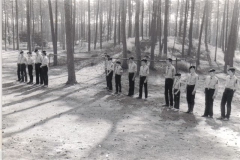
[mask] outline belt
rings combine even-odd
[[[129,72],[129,74],[134,74],[134,72]]]
[[[196,85],[191,85],[187,84],[187,86],[192,87]]]
[[[37,64],[42,64],[40,63],[34,63]]]
[[[210,89],[208,90],[212,89],[210,90],[215,90],[215,88],[206,88],[204,89]]]
[[[225,90],[229,90],[233,91],[233,89],[227,88],[225,88]]]

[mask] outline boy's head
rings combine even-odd
[[[108,61],[112,61],[112,58],[110,57],[108,57]]]
[[[129,60],[131,62],[133,62],[134,58],[135,57],[130,57]]]
[[[46,56],[47,52],[46,54],[46,51],[42,51],[42,55],[45,56]]]
[[[215,69],[210,69],[209,72],[210,76],[214,76],[215,74]]]
[[[147,61],[146,59],[142,59],[141,61],[141,65],[146,65]]]
[[[39,49],[35,49],[34,51],[37,55],[39,53],[38,50]]]
[[[118,60],[116,63],[117,66],[120,66],[121,64],[120,60],[119,62]]]
[[[176,73],[175,76],[178,80],[179,79],[181,78],[181,74],[180,73]]]
[[[194,66],[190,66],[189,69],[190,73],[195,73],[195,71],[196,67]]]
[[[169,57],[166,61],[167,65],[172,64],[172,59],[170,58]]]
[[[230,67],[228,70],[228,74],[231,76],[235,74],[235,68],[234,67]]]
[[[29,57],[33,54],[31,52],[27,52],[28,57]]]
[[[20,55],[23,55],[24,51],[22,49],[20,52]]]

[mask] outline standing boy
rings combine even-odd
[[[21,50],[18,56],[17,65],[17,72],[18,80],[16,81],[21,81],[21,63],[20,65],[21,58],[22,53],[23,55],[23,50],[22,52]]]
[[[187,77],[186,88],[186,94],[188,95],[186,95],[188,106],[188,111],[185,113],[193,113],[193,111],[195,103],[195,99],[196,91],[198,84],[199,77],[198,76],[195,71],[195,66],[190,66],[189,68],[190,72]]]
[[[173,85],[174,101],[174,106],[173,111],[179,111],[180,103],[180,96],[181,90],[180,92],[181,88],[181,75],[180,73],[176,73],[175,76],[174,84]]]
[[[145,59],[141,60],[142,64],[142,66],[140,68],[140,76],[139,91],[139,95],[138,99],[142,99],[142,89],[144,85],[145,99],[146,100],[147,100],[148,94],[147,84],[149,72],[149,67],[147,65],[147,61],[148,60]]]
[[[129,59],[128,70],[129,75],[128,73],[129,85],[129,89],[128,96],[133,96],[134,94],[135,82],[135,78],[137,70],[137,66],[134,62],[133,59],[134,61],[134,57],[130,57]]]
[[[221,105],[221,117],[217,119],[228,121],[230,117],[231,111],[231,105],[232,99],[236,90],[238,89],[239,83],[239,82],[236,76],[235,75],[235,68],[231,67],[228,70],[228,74],[229,74],[226,78],[225,89],[222,96]],[[225,106],[227,103],[227,112],[225,115]]]
[[[107,74],[107,81],[108,91],[111,92],[112,92],[112,80],[114,68],[114,65],[112,61],[112,58],[109,57],[108,59]]]
[[[43,55],[42,63],[40,67],[42,70],[42,76],[44,84],[44,87],[48,87],[48,65],[49,61],[47,55],[46,56],[46,51],[42,51],[42,57]]]
[[[121,66],[121,62],[119,61],[116,62],[115,73],[115,80],[116,90],[115,94],[118,95],[120,95],[121,91],[121,76],[123,72],[123,70]]]
[[[36,85],[40,84],[39,83],[39,79],[40,81],[41,86],[43,84],[42,73],[41,74],[42,70],[40,67],[42,63],[42,55],[40,55],[38,49],[34,49],[36,50],[34,51],[36,54],[35,61],[35,65],[36,79]]]
[[[104,60],[104,67],[105,71],[106,83],[107,85],[107,71],[108,61],[109,55],[106,54],[108,53],[104,53],[104,58],[103,56]],[[108,87],[105,88],[108,89]]]
[[[27,63],[28,70],[30,81],[26,84],[33,84],[33,69],[34,61],[32,57],[32,53],[30,52],[26,53],[28,54]]]
[[[174,79],[175,72],[175,68],[172,64],[172,59],[170,58],[169,57],[166,61],[167,65],[166,69],[165,82],[165,99],[166,105],[165,103],[164,107],[168,107],[172,108],[173,106],[173,95],[172,91]]]
[[[27,82],[27,75],[26,70],[27,58],[25,57],[23,51],[21,54],[20,64],[21,74],[22,75],[20,83],[21,82]]]
[[[213,115],[213,104],[214,100],[216,97],[218,90],[218,79],[215,75],[215,69],[210,69],[209,72],[210,76],[207,77],[205,83],[205,110],[203,115],[201,116],[204,117],[208,117],[208,115],[211,119]]]

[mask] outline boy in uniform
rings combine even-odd
[[[128,73],[129,85],[129,89],[128,96],[132,96],[134,95],[135,81],[136,74],[137,70],[137,66],[134,62],[133,59],[134,61],[134,57],[130,57],[129,59],[128,70],[129,75]]]
[[[49,62],[48,58],[46,54],[46,51],[42,51],[42,57],[43,55],[42,62],[42,63],[40,67],[42,70],[42,76],[44,84],[44,87],[48,87],[48,66]]]
[[[112,58],[109,57],[108,59],[107,74],[107,81],[108,91],[111,92],[112,92],[112,80],[114,68],[114,65],[112,61]]]
[[[103,55],[104,61],[104,67],[105,71],[106,83],[107,85],[107,71],[108,61],[109,55],[106,54],[108,53],[104,53],[104,57]],[[108,87],[105,88],[108,89]]]
[[[28,56],[27,61],[28,70],[30,81],[26,84],[33,84],[33,69],[34,61],[32,57],[32,53],[31,52],[27,52]]]
[[[188,95],[186,95],[188,106],[188,111],[185,113],[193,113],[193,111],[195,103],[195,96],[199,78],[195,71],[196,66],[190,66],[189,68],[190,72],[187,77],[186,88],[186,94]]]
[[[221,117],[217,119],[221,120],[228,121],[230,117],[231,111],[231,105],[232,99],[236,90],[237,90],[239,86],[239,82],[236,76],[235,75],[235,68],[231,67],[229,67],[228,70],[228,76],[226,78],[225,89],[222,96],[221,105]],[[225,106],[227,103],[227,112],[225,115]]]
[[[139,91],[139,97],[136,99],[142,99],[142,89],[144,85],[145,99],[146,100],[147,100],[148,94],[147,84],[149,72],[149,67],[147,65],[147,61],[148,60],[145,59],[141,60],[142,64],[142,66],[140,68],[140,76]]]
[[[174,106],[173,111],[179,111],[180,101],[180,96],[181,90],[180,92],[181,88],[181,75],[180,73],[176,73],[175,76],[174,84],[173,85],[174,101]]]
[[[121,76],[123,72],[123,70],[121,66],[121,62],[119,61],[116,62],[115,73],[115,80],[116,90],[115,94],[118,95],[120,95],[121,91]]]
[[[34,51],[36,54],[35,61],[35,65],[36,79],[36,85],[38,85],[39,84],[39,80],[40,78],[40,85],[44,84],[43,83],[42,73],[42,69],[40,67],[42,63],[42,55],[40,55],[38,49],[34,49],[36,50]]]
[[[166,104],[163,106],[166,107],[172,108],[173,106],[173,92],[172,94],[173,89],[173,85],[175,72],[175,68],[172,64],[172,59],[170,58],[169,57],[166,61],[167,65],[166,69],[165,82],[165,100]],[[170,105],[169,103],[170,101]]]
[[[26,69],[27,59],[24,55],[24,52],[21,53],[20,63],[21,67],[20,66],[21,70],[21,75],[22,75],[20,83],[21,82],[27,82],[27,76]],[[25,77],[25,81],[24,79]]]
[[[23,50],[22,52],[21,50],[18,56],[17,65],[17,72],[18,80],[16,81],[21,81],[21,63],[20,65],[21,58],[21,54],[23,54]]]
[[[205,81],[205,110],[203,115],[201,116],[204,117],[208,117],[208,115],[211,119],[213,115],[213,104],[214,100],[216,97],[218,90],[218,79],[215,75],[215,69],[210,69],[209,72],[210,76],[207,77]]]

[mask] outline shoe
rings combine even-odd
[[[48,85],[43,85],[43,87],[48,88]]]
[[[223,121],[229,121],[229,118],[224,118]]]
[[[142,97],[137,97],[137,99],[142,99]]]
[[[35,83],[34,85],[39,85],[39,83]]]
[[[209,116],[209,118],[213,119],[213,116]]]
[[[200,117],[207,117],[209,116],[203,115]]]
[[[119,92],[115,92],[114,95],[117,95],[118,93]]]
[[[145,98],[144,101],[147,101],[147,98]]]
[[[111,92],[113,91],[108,89],[109,92]]]
[[[165,104],[161,107],[169,107],[169,105]]]
[[[176,112],[180,112],[178,111],[180,110],[175,108],[174,111]]]
[[[193,111],[190,111],[189,114],[193,114]]]
[[[223,117],[219,117],[219,118],[216,119],[218,120],[223,120],[224,118]]]
[[[184,113],[190,113],[189,109],[187,112]]]

